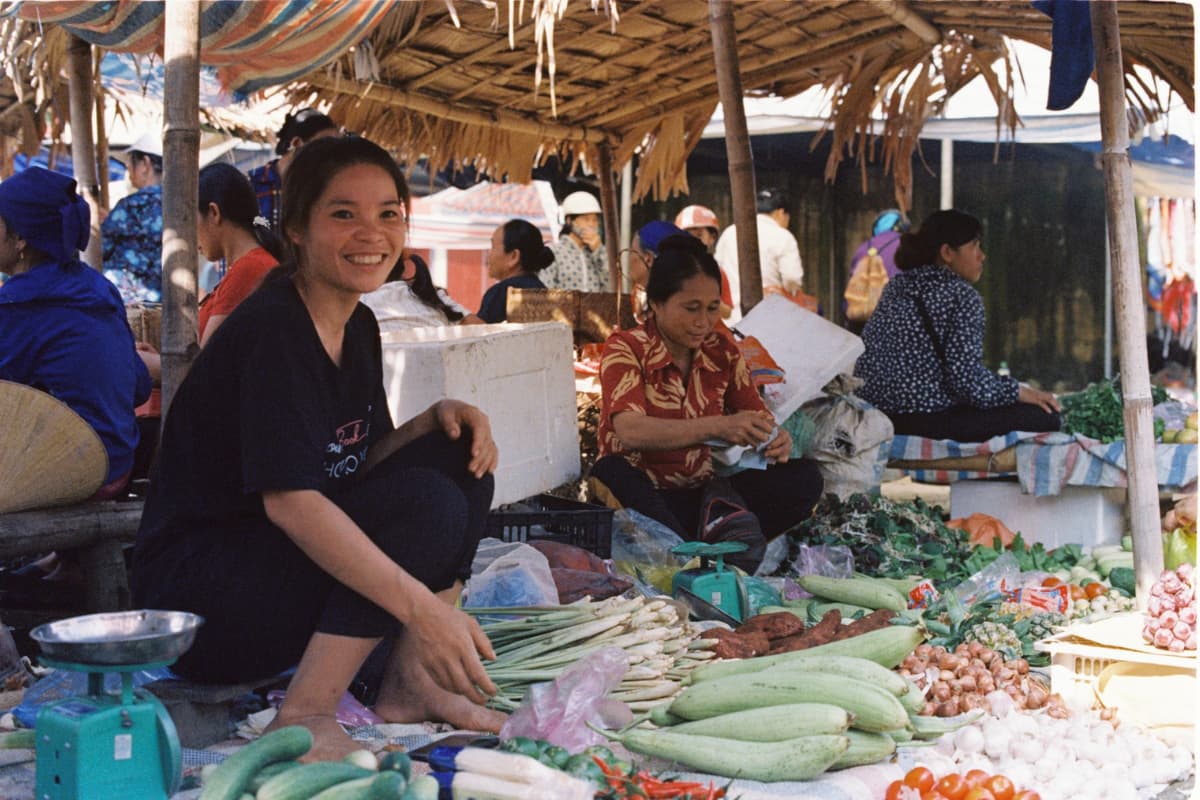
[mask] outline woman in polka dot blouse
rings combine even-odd
[[[929,216],[918,231],[904,234],[894,260],[900,272],[888,282],[863,334],[866,351],[857,361],[855,373],[866,382],[858,394],[885,412],[894,423],[896,433],[977,443],[1014,430],[1040,432],[1060,429],[1060,405],[1053,394],[1034,389],[1010,377],[996,375],[983,365],[984,310],[981,296],[973,285],[982,275],[985,256],[980,246],[981,222],[972,216],[956,210],[941,210]]]

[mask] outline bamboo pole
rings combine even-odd
[[[724,113],[725,139],[736,235],[741,308],[744,315],[763,298],[756,215],[754,165],[744,109],[732,4],[726,0],[710,0],[709,9],[714,57],[721,103]]]
[[[606,140],[605,132],[597,129],[537,121],[513,112],[501,110],[481,111],[454,104],[444,103],[421,94],[370,81],[336,79],[319,73],[306,79],[313,88],[350,95],[365,101],[369,100],[428,114],[448,120],[538,136],[548,139],[589,142],[597,145]]]
[[[174,395],[186,374],[197,349],[197,233],[196,229],[200,135],[198,110],[199,106],[200,0],[173,0],[166,4],[164,50],[165,75],[164,81],[163,272],[162,361],[162,407],[164,421]]]
[[[928,44],[938,44],[942,38],[941,32],[923,17],[911,10],[903,0],[877,0],[876,8],[917,35],[921,40]]]
[[[96,158],[98,182],[98,203],[106,213],[110,208],[109,161],[109,145],[107,134],[105,114],[106,108],[105,98],[101,82],[101,66],[102,54],[98,49],[94,60],[95,124]]]
[[[618,203],[611,146],[606,140],[597,147],[601,206],[606,245],[605,249],[611,284],[616,297],[616,327],[620,328],[622,287],[621,272],[618,253],[620,248],[619,229],[618,225],[620,215]]]
[[[68,67],[72,162],[76,182],[80,192],[89,205],[91,221],[88,244],[81,257],[84,262],[96,269],[102,268],[102,246],[99,226],[100,222],[97,189],[95,152],[92,127],[93,99],[92,56],[91,45],[78,37],[71,36],[68,45]]]
[[[1157,472],[1155,460],[1151,394],[1145,333],[1146,323],[1139,259],[1124,88],[1124,79],[1117,8],[1115,3],[1092,3],[1090,8],[1099,92],[1102,139],[1101,161],[1104,174],[1109,246],[1111,251],[1123,404],[1129,509],[1139,607],[1145,607],[1151,586],[1163,568],[1163,548],[1159,523]]]

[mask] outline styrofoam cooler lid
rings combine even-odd
[[[822,387],[839,374],[852,372],[856,361],[865,349],[861,339],[845,329],[779,295],[768,295],[735,326],[744,335],[756,337],[785,372],[785,382],[766,387],[767,403],[778,421],[782,422],[805,403],[821,395]]]

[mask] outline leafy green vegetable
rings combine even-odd
[[[940,511],[918,499],[903,503],[856,493],[844,501],[831,493],[819,502],[811,517],[791,534],[795,550],[801,544],[846,546],[854,556],[856,570],[875,576],[898,578],[921,576],[932,581],[939,589],[956,585],[971,574],[964,566],[971,551],[966,531],[948,528],[942,521]]]
[[[1026,544],[1020,533],[1017,533],[1008,549],[1016,560],[1021,572],[1054,572],[1061,569],[1068,569],[1078,563],[1082,557],[1082,547],[1078,544],[1072,543],[1047,551],[1042,543]],[[968,574],[975,574],[1000,556],[1007,549],[995,538],[991,547],[980,546],[975,549],[965,563]]]
[[[1112,379],[1090,384],[1082,391],[1060,397],[1063,412],[1064,430],[1070,433],[1076,433],[1107,443],[1124,438],[1123,406],[1118,376]],[[1162,387],[1152,386],[1152,398],[1154,405],[1165,401],[1170,398]],[[1156,420],[1155,429],[1156,438],[1160,438],[1165,425]]]

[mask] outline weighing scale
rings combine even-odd
[[[185,612],[142,610],[75,617],[36,627],[29,635],[42,647],[42,662],[54,668],[87,673],[87,695],[66,698],[43,706],[36,719],[36,800],[167,800],[179,787],[182,774],[182,753],[176,730],[164,706],[150,693],[133,687],[133,673],[170,665],[190,647],[203,618]],[[104,692],[104,675],[117,672],[122,685],[118,694]]]
[[[748,546],[741,542],[724,542],[712,544],[696,541],[683,543],[672,548],[672,553],[689,557],[700,557],[701,567],[677,571],[672,578],[672,595],[686,604],[694,615],[701,619],[718,620],[734,626],[740,625],[749,607],[748,598],[743,584],[736,572],[725,567],[724,556],[748,550]],[[715,566],[710,564],[710,559],[715,559]]]

